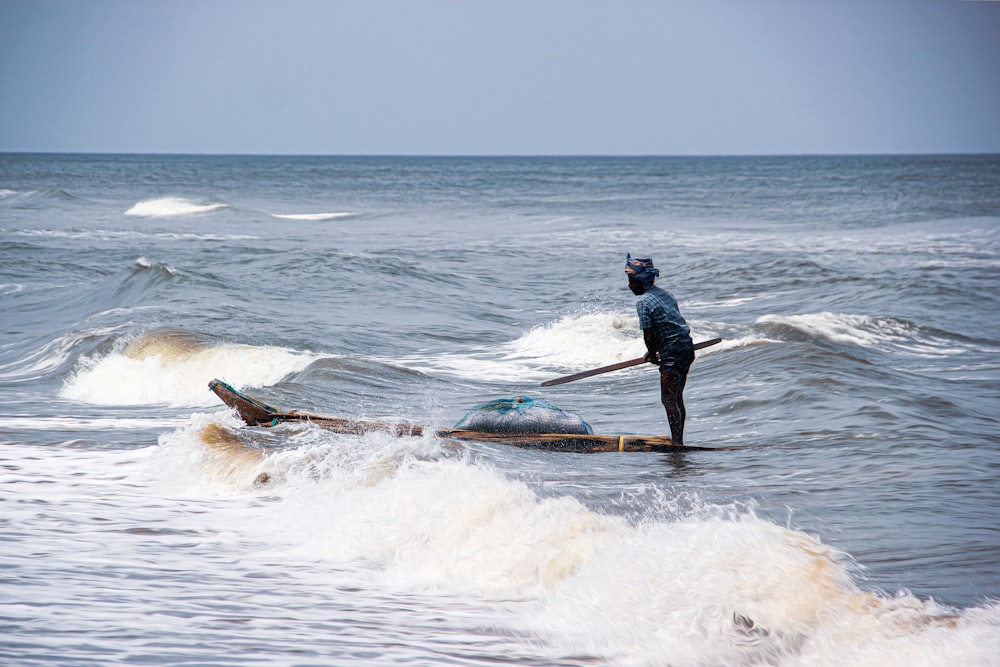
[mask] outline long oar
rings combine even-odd
[[[540,383],[544,387],[551,386],[570,382],[589,377],[647,363],[645,357],[641,357],[635,359],[597,368],[550,380]],[[693,348],[696,350],[711,346],[721,342],[722,338],[716,338],[694,344]]]

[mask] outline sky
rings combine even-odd
[[[411,155],[742,155],[924,153],[1000,153],[1000,2],[985,0],[163,0],[0,0],[0,152],[45,152]]]

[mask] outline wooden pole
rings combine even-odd
[[[546,387],[570,382],[585,378],[626,368],[646,363],[645,357],[638,358],[590,370],[584,371],[574,374],[542,382],[541,386]],[[693,348],[696,350],[711,346],[721,342],[722,338],[715,338],[709,340],[694,344]]]

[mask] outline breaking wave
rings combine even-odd
[[[503,381],[544,380],[554,372],[573,372],[615,363],[642,356],[645,348],[635,315],[606,312],[567,315],[555,321],[534,327],[523,335],[497,349],[460,355],[453,354],[405,359],[406,364],[430,372],[437,372],[465,377],[487,378]],[[695,342],[718,335],[712,323],[690,321]],[[699,356],[758,340],[755,336],[748,334],[737,339],[725,340],[722,344],[700,351]]]
[[[260,544],[260,551],[242,555],[246,559],[306,566],[325,563],[330,571],[347,568],[350,583],[436,593],[460,599],[496,599],[504,606],[503,622],[511,631],[541,638],[554,649],[637,664],[716,665],[944,664],[945,655],[959,664],[990,665],[1000,610],[992,604],[960,611],[902,592],[867,591],[858,584],[858,567],[848,555],[810,535],[759,517],[751,506],[710,505],[688,498],[693,507],[682,511],[666,496],[650,497],[644,519],[636,521],[590,509],[569,495],[541,495],[529,485],[428,438],[394,438],[386,434],[341,437],[304,424],[285,429],[281,437],[294,446],[263,450],[255,429],[240,428],[230,413],[193,416],[191,424],[162,437],[157,472],[167,482],[200,494],[268,489],[272,502],[242,508],[240,516],[219,517],[238,544]]]
[[[126,211],[125,215],[144,217],[159,217],[182,216],[216,211],[228,208],[228,204],[218,203],[197,203],[187,199],[172,197],[166,197],[140,201]]]
[[[217,404],[217,400],[207,389],[208,383],[217,376],[238,387],[271,385],[304,368],[320,357],[279,347],[222,343],[181,330],[159,329],[141,335],[127,343],[122,349],[98,358],[85,358],[78,364],[79,368],[64,385],[60,393],[64,398],[97,405],[146,405],[201,406]]]
[[[347,212],[328,212],[326,213],[312,213],[290,214],[272,214],[272,217],[291,220],[312,221],[325,221],[352,216],[354,214]]]

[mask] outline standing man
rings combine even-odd
[[[683,432],[686,415],[683,398],[683,393],[689,368],[694,359],[694,350],[689,327],[680,312],[676,299],[668,292],[653,284],[659,273],[651,259],[632,259],[629,253],[627,257],[626,268],[630,290],[639,298],[636,307],[647,350],[645,358],[648,362],[659,365],[660,371],[661,400],[666,411],[673,444],[683,445]]]

